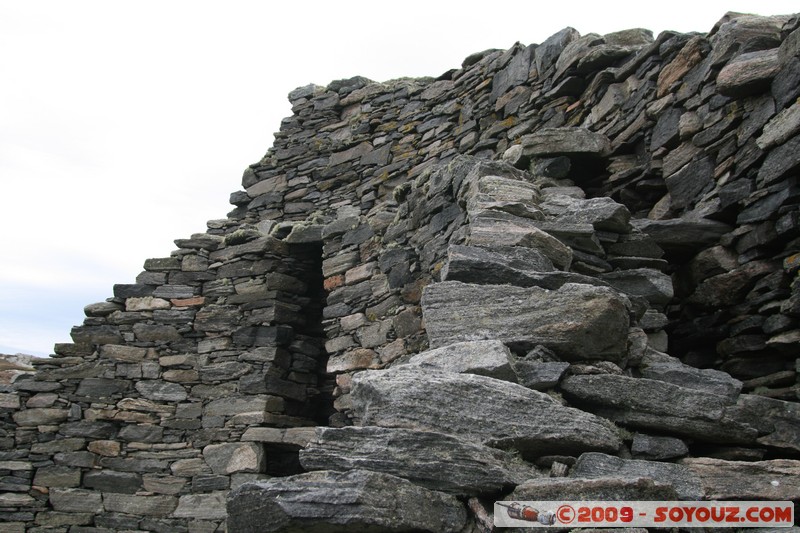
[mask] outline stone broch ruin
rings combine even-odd
[[[359,77],[298,88],[288,95],[293,107],[264,158],[247,168],[227,219],[209,221],[207,231],[178,240],[171,257],[148,259],[134,283],[115,285],[110,299],[85,307],[86,319],[52,357],[32,361],[35,370],[6,359],[0,401],[0,530],[10,533],[384,531],[489,532],[493,500],[681,499],[800,500],[800,413],[798,375],[800,336],[800,20],[797,15],[764,17],[728,13],[708,34],[629,30],[602,36],[564,29],[540,44],[479,52],[439,77],[378,83]]]

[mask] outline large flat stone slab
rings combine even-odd
[[[563,477],[530,479],[517,486],[507,500],[512,501],[545,501],[553,499],[556,494],[558,499],[576,501],[599,501],[656,500],[669,501],[679,499],[676,491],[670,484],[655,481],[649,477],[610,477],[584,478]]]
[[[610,477],[625,478],[631,480],[642,478],[650,478],[656,482],[673,488],[680,499],[689,500],[699,500],[703,495],[703,491],[699,477],[687,466],[670,463],[648,461],[644,460],[625,459],[601,453],[585,453],[578,458],[570,473],[570,478],[583,478],[594,479]]]
[[[706,499],[737,500],[796,500],[800,498],[800,460],[779,459],[753,462],[739,461],[730,461],[719,459],[701,457],[682,459],[681,464],[689,468],[700,480]]]
[[[590,285],[607,286],[608,284],[596,278],[577,273],[557,271],[550,260],[536,249],[512,246],[495,248],[486,248],[473,246],[451,245],[448,249],[447,261],[441,271],[441,281],[458,281],[469,283],[498,285],[506,284],[524,287],[540,287],[548,289],[557,289],[567,283],[581,283]]]
[[[578,154],[602,157],[611,152],[611,144],[607,136],[581,128],[562,127],[564,128],[544,128],[533,134],[523,136],[521,140],[524,155],[528,157],[538,157],[558,155],[573,155]]]
[[[552,350],[564,360],[571,361],[594,359],[620,360],[626,355],[629,318],[626,300],[612,289],[581,284],[566,284],[555,290],[536,288],[524,288],[502,285],[487,286],[443,281],[429,286],[424,291],[422,301],[423,313],[431,346],[435,348],[456,342],[497,339],[510,346],[528,349],[540,344]]]
[[[389,370],[360,372],[353,377],[352,400],[355,425],[365,426],[372,425],[441,432],[503,448],[512,447],[529,456],[557,453],[562,454],[577,454],[591,450],[615,452],[621,443],[614,424],[591,414],[562,405],[549,396],[516,384],[487,377],[468,374],[459,374],[426,368],[399,366]]]
[[[361,470],[354,470],[346,472],[319,471],[242,485],[229,494],[227,503],[228,517],[227,525],[229,533],[288,533],[311,532],[341,533],[356,531],[383,533],[413,531],[426,531],[434,533],[457,532],[466,524],[466,513],[462,504],[453,496],[425,489],[399,477]]]
[[[502,342],[493,340],[457,343],[426,351],[413,356],[408,363],[414,365],[426,365],[457,373],[467,373],[487,376],[508,381],[516,382],[517,378],[512,367],[513,357],[510,351]]]
[[[318,427],[315,438],[300,453],[300,462],[306,470],[333,470],[342,471],[361,469],[393,475],[407,479],[416,484],[434,490],[461,495],[472,495],[499,491],[506,487],[513,486],[536,474],[536,470],[524,466],[509,453],[440,433],[396,428],[366,427],[324,428]]]
[[[593,375],[577,375],[566,378],[560,384],[567,398],[589,411],[629,427],[671,433],[675,435],[724,444],[754,444],[758,434],[758,430],[744,421],[737,419],[733,402],[727,397],[700,391],[657,380],[606,374]]]

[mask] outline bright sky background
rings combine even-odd
[[[265,153],[282,118],[291,114],[286,96],[294,87],[360,75],[379,81],[408,76],[436,76],[459,65],[468,54],[490,48],[508,48],[515,42],[538,43],[566,26],[601,34],[629,28],[707,32],[727,10],[781,15],[797,9],[796,1],[707,0],[690,2],[604,1],[539,2],[532,0],[493,2],[406,0],[399,2],[364,1],[110,0],[0,0],[0,347],[0,353],[50,354],[55,342],[70,342],[70,328],[83,322],[83,306],[111,297],[113,283],[132,283],[147,257],[166,257],[175,248],[173,240],[206,230],[206,220],[222,218],[233,208],[227,202],[230,193],[240,189],[241,172]]]

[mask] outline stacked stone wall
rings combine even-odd
[[[109,300],[86,306],[86,319],[49,358],[9,367],[0,397],[0,523],[8,532],[253,531],[335,526],[389,530],[480,531],[485,500],[547,494],[557,480],[559,495],[629,494],[629,499],[799,499],[798,325],[800,196],[797,189],[800,122],[800,22],[796,16],[759,17],[728,14],[707,34],[652,33],[638,29],[601,36],[564,29],[540,44],[476,53],[440,77],[376,83],[360,77],[298,88],[288,96],[293,108],[264,158],[247,168],[227,219],[209,221],[206,231],[178,241],[171,257],[148,259],[134,284],[116,285]],[[387,523],[373,512],[389,500],[405,515]],[[321,494],[364,502],[344,509],[321,506]],[[757,481],[764,493],[747,492],[737,468]]]

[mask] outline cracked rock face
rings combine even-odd
[[[482,376],[454,373],[428,369],[397,367],[390,370],[361,372],[354,377],[352,397],[354,417],[358,425],[404,428],[445,433],[503,448],[514,448],[529,457],[557,453],[578,453],[591,450],[616,452],[621,442],[615,427],[603,419],[577,409],[563,406],[547,395],[516,384]]]
[[[361,531],[373,533],[385,533],[409,531],[458,532],[465,524],[466,514],[462,504],[453,496],[431,491],[394,476],[363,470],[351,470],[347,472],[320,471],[245,485],[233,491],[228,498],[229,529],[238,533],[280,532],[284,533]]]

